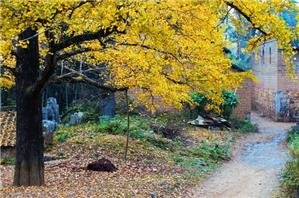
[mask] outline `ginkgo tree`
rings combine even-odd
[[[183,102],[191,102],[190,93],[195,91],[201,93],[213,101],[216,105],[210,108],[215,108],[222,103],[221,94],[223,89],[230,90],[238,86],[244,78],[250,77],[249,73],[234,73],[231,69],[230,60],[226,57],[223,49],[228,45],[224,35],[223,19],[229,15],[235,15],[232,9],[238,12],[248,20],[252,26],[260,32],[257,36],[249,41],[249,50],[254,50],[259,44],[267,39],[274,38],[278,41],[279,46],[283,48],[287,67],[292,68],[291,61],[293,53],[290,43],[296,36],[279,17],[279,13],[287,8],[296,8],[292,1],[278,0],[267,0],[263,1],[255,0],[202,0],[198,1],[184,0],[91,0],[69,1],[63,0],[39,1],[1,0],[0,5],[1,19],[0,42],[1,64],[2,68],[0,82],[2,87],[12,87],[15,83],[17,94],[17,127],[16,162],[14,180],[14,185],[44,185],[43,143],[41,119],[41,94],[47,83],[56,78],[55,71],[61,60],[72,59],[83,59],[91,65],[97,65],[103,63],[107,64],[107,82],[98,86],[109,89],[124,89],[137,88],[136,100],[144,104],[150,111],[154,109],[153,98],[157,96],[166,104],[180,108]],[[86,79],[85,75],[79,74],[80,78]]]

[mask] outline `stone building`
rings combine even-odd
[[[285,70],[285,65],[284,60],[282,54],[282,50],[278,48],[276,40],[269,40],[261,45],[257,53],[253,55],[252,62],[252,69],[258,80],[258,82],[253,84],[252,105],[253,109],[256,110],[264,115],[273,119],[277,121],[299,121],[299,80],[294,80],[290,78],[287,74]],[[294,46],[294,50],[296,51],[296,55],[294,57],[295,69],[295,73],[299,79],[299,50],[298,46]]]

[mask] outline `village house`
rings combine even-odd
[[[286,68],[282,54],[282,50],[278,48],[277,42],[274,40],[269,40],[262,44],[259,49],[257,53],[253,55],[251,64],[253,72],[259,81],[253,84],[252,99],[252,108],[265,116],[269,117],[276,121],[299,121],[299,79],[295,80],[290,78],[286,72]],[[294,50],[296,51],[296,55],[294,56],[295,72],[296,76],[299,78],[299,47],[294,44]]]

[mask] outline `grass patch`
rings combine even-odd
[[[186,170],[187,170],[187,173],[191,174],[195,174],[193,176],[193,178],[202,176],[216,168],[218,164],[214,161],[208,160],[204,158],[198,157],[185,156],[179,155],[175,155],[173,158],[173,160],[175,164],[180,166]]]
[[[6,156],[2,158],[0,164],[3,165],[15,165],[16,161],[14,157]]]
[[[231,152],[230,148],[233,137],[232,133],[225,131],[214,132],[203,129],[196,129],[196,131],[189,131],[185,133],[186,137],[172,140],[163,137],[162,135],[154,133],[150,127],[152,123],[158,124],[165,127],[171,120],[164,115],[160,117],[152,118],[133,115],[131,119],[130,138],[128,154],[129,160],[135,160],[153,164],[157,162],[162,163],[168,163],[172,165],[179,166],[190,176],[186,177],[193,180],[199,179],[203,175],[217,167],[222,161],[230,159]],[[77,145],[82,148],[85,146],[88,147],[100,148],[104,151],[109,151],[115,156],[123,157],[126,139],[127,121],[125,116],[117,116],[112,119],[101,118],[99,123],[86,123],[76,126],[61,126],[54,136],[54,140],[59,144],[66,144]]]
[[[207,142],[203,142],[196,147],[192,149],[189,150],[189,155],[192,156],[196,157],[200,157],[207,160],[221,161],[222,160],[229,160],[231,155],[231,152],[229,144],[222,145],[220,144],[214,143],[210,144]]]

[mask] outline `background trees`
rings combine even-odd
[[[0,80],[2,87],[11,87],[15,80],[18,94],[17,107],[18,120],[17,129],[17,156],[15,180],[15,185],[40,185],[44,183],[43,176],[43,157],[40,121],[41,123],[41,94],[45,86],[52,80],[56,79],[55,70],[62,60],[71,59],[78,60],[82,59],[91,65],[107,64],[106,83],[98,83],[99,87],[116,90],[120,89],[136,88],[137,101],[144,104],[148,109],[154,110],[155,106],[153,98],[157,96],[166,104],[181,107],[183,102],[191,102],[190,92],[195,91],[201,93],[213,101],[215,105],[210,108],[216,108],[222,103],[221,94],[223,89],[230,90],[238,86],[244,77],[249,77],[248,73],[236,74],[230,68],[230,61],[222,50],[228,44],[225,40],[223,28],[221,24],[226,16],[233,14],[229,11],[234,9],[249,21],[253,28],[261,32],[249,41],[250,51],[267,39],[276,38],[286,57],[287,68],[291,68],[292,49],[290,43],[296,36],[277,15],[285,9],[296,7],[291,1],[235,1],[225,0],[207,1],[118,1],[114,0],[90,1],[13,1],[3,0],[0,5],[2,16],[0,33],[1,37],[0,46],[2,73]],[[79,72],[80,79],[88,81],[87,76]],[[70,71],[77,74],[76,70]]]

